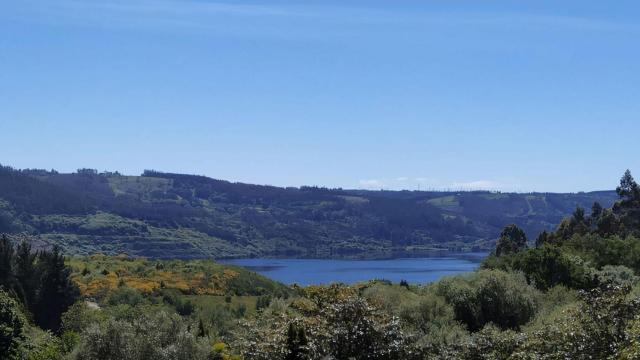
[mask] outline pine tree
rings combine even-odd
[[[591,218],[595,220],[597,220],[602,215],[603,209],[602,205],[600,203],[596,202],[594,202],[591,209]]]
[[[573,213],[573,219],[576,223],[580,223],[584,222],[585,218],[585,213],[584,209],[579,206],[577,206]]]
[[[506,226],[503,230],[497,242],[495,252],[496,256],[498,256],[515,253],[525,249],[527,242],[526,234],[515,224],[511,224]]]
[[[536,240],[536,247],[540,247],[545,244],[549,242],[549,233],[545,230],[539,234],[539,235]]]
[[[620,185],[615,189],[620,198],[627,200],[627,201],[640,200],[640,188],[636,182],[631,174],[630,170],[627,169],[622,177],[620,181]]]
[[[35,266],[36,254],[32,252],[31,246],[27,240],[22,240],[16,249],[14,271],[16,279],[20,287],[24,303],[29,310],[33,312],[36,299],[36,293],[38,286],[38,274]]]
[[[0,242],[0,287],[3,287],[8,290],[14,287],[13,269],[14,249],[13,245],[10,241],[6,235],[2,235]]]
[[[35,315],[36,321],[41,328],[51,330],[55,332],[59,330],[61,319],[61,315],[72,305],[79,296],[79,291],[77,287],[70,278],[71,270],[65,266],[64,257],[61,253],[58,246],[55,246],[51,252],[43,251],[38,254],[38,266],[41,273],[40,289],[37,298],[37,303]]]

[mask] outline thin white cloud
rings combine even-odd
[[[390,24],[423,26],[451,27],[475,25],[479,26],[518,27],[548,27],[608,30],[626,30],[639,29],[636,24],[610,20],[605,18],[567,16],[525,13],[519,12],[451,11],[430,11],[427,6],[423,11],[408,11],[400,6],[395,9],[381,9],[374,6],[358,6],[303,4],[259,4],[253,3],[186,0],[94,0],[90,1],[74,0],[44,1],[24,0],[17,4],[26,20],[35,21],[31,14],[45,15],[39,20],[50,22],[63,22],[71,19],[88,25],[109,26],[141,26],[158,25],[162,27],[193,28],[203,30],[218,30],[226,33],[233,32],[248,31],[247,25],[259,32],[275,24],[251,23],[235,29],[229,29],[229,18],[236,20],[251,20],[271,18],[277,20],[291,20],[299,26],[299,20],[317,21],[325,32],[327,25],[346,24]],[[274,25],[283,26],[280,21]]]
[[[386,183],[382,180],[378,179],[363,179],[365,180],[360,180],[359,183],[362,188],[369,189],[380,189],[384,187]]]
[[[409,178],[407,177],[398,177],[397,176],[396,181],[401,182],[405,182],[409,180]]]

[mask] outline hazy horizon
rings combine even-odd
[[[513,193],[584,193],[608,191],[615,191],[615,185],[608,189],[594,189],[563,192],[553,191],[519,191],[515,190],[511,191],[504,191],[496,189],[477,187],[461,187],[437,188],[419,187],[415,189],[407,188],[388,188],[382,187],[377,189],[362,187],[355,187],[351,188],[345,187],[331,187],[321,184],[310,184],[288,185],[271,184],[267,183],[237,181],[203,174],[194,171],[190,172],[181,172],[176,174],[199,176],[204,176],[212,179],[252,185],[265,186],[270,186],[284,188],[299,188],[307,186],[312,187],[316,186],[333,189],[353,190],[357,191],[361,190],[370,191],[412,191],[435,192],[464,192],[485,191],[490,192]],[[45,168],[29,167],[21,168],[13,166],[9,164],[0,163],[0,166],[9,166],[18,170],[37,170],[56,171],[62,174],[71,174],[83,169],[88,169],[95,170],[99,173],[117,173],[122,176],[142,176],[144,171],[155,171],[163,173],[176,173],[160,169],[144,169],[136,173],[127,173],[114,169],[98,169],[90,167],[79,167],[72,170],[63,170],[51,168]]]

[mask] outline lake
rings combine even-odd
[[[488,253],[457,253],[421,258],[407,258],[380,260],[342,260],[320,259],[277,259],[263,258],[219,260],[220,263],[242,266],[250,270],[286,284],[296,283],[300,285],[325,284],[336,282],[341,282],[349,284],[374,279],[384,279],[396,282],[403,280],[413,283],[430,283],[442,277],[459,274],[475,270]]]

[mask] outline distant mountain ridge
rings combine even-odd
[[[0,233],[32,235],[40,245],[60,244],[68,253],[87,254],[98,252],[110,254],[121,253],[159,258],[248,257],[262,256],[327,258],[412,256],[440,250],[466,251],[491,249],[503,225],[514,223],[523,228],[531,240],[539,231],[552,229],[578,206],[589,209],[595,200],[608,208],[618,198],[614,191],[563,194],[555,193],[537,193],[523,194],[480,191],[463,192],[343,190],[314,187],[289,188],[228,182],[202,176],[146,171],[140,176],[125,176],[118,173],[102,173],[86,168],[70,174],[41,170],[19,170],[3,166],[0,170]]]

